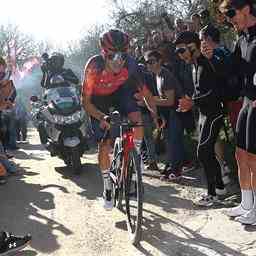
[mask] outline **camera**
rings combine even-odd
[[[51,54],[51,57],[49,57],[48,53],[46,53],[42,54],[41,59],[42,57],[42,64],[41,68],[43,72],[51,71],[54,72],[62,69],[64,64],[64,58],[63,54],[55,52]]]
[[[51,70],[51,64],[50,59],[48,53],[43,53],[41,57],[42,61],[42,63],[41,68],[43,72],[48,72],[46,71]]]

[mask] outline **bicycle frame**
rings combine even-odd
[[[123,211],[124,209],[122,204],[124,199],[126,209],[125,213],[127,217],[127,229],[130,234],[133,245],[137,245],[141,239],[143,213],[143,188],[141,172],[141,165],[139,159],[139,155],[136,151],[134,140],[134,127],[141,126],[143,125],[139,124],[132,124],[123,122],[119,122],[119,129],[118,133],[119,135],[116,140],[114,145],[113,156],[114,157],[111,162],[110,177],[113,183],[114,199],[114,204],[119,210]],[[136,200],[131,199],[131,194],[133,191],[135,189],[136,196]],[[131,212],[131,208],[135,207],[135,212]],[[137,175],[135,177],[133,180],[133,175]],[[114,132],[111,134],[115,134]]]
[[[130,130],[126,132],[122,135],[123,147],[123,166],[121,174],[121,181],[125,178],[127,177],[128,167],[127,169],[129,153],[130,152],[135,148],[134,141],[134,134],[133,130]]]
[[[135,148],[134,141],[134,133],[132,128],[128,129],[128,131],[124,132],[122,126],[121,127],[121,133],[120,131],[121,137],[121,143],[122,147],[120,151],[117,154],[116,158],[119,157],[120,154],[122,154],[122,156],[121,161],[123,162],[121,172],[121,174],[118,180],[117,179],[118,177],[111,172],[110,175],[113,181],[120,186],[123,181],[127,176],[128,169],[127,167],[129,158],[129,153]],[[111,162],[113,162],[117,159],[113,159],[113,161]]]

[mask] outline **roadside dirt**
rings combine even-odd
[[[106,212],[101,206],[102,181],[97,165],[96,152],[89,152],[83,156],[83,171],[80,177],[74,176],[61,160],[52,157],[41,147],[37,133],[32,128],[29,132],[29,144],[20,144],[21,149],[15,152],[15,162],[21,167],[20,175],[10,177],[7,184],[0,187],[1,202],[0,227],[19,234],[29,232],[34,236],[30,247],[16,255],[34,256],[39,255],[66,256],[70,255],[79,256],[127,256],[145,255],[154,256],[237,256],[256,256],[256,226],[244,226],[228,218],[224,213],[226,208],[234,205],[240,199],[235,196],[231,196],[215,208],[209,209],[194,207],[193,202],[198,195],[204,191],[202,175],[202,171],[198,170],[187,174],[179,184],[160,182],[158,173],[146,171],[143,179],[145,194],[143,229],[142,242],[138,248],[131,245],[126,231],[125,216],[119,211],[115,209],[111,212]],[[236,185],[228,188],[234,192]]]

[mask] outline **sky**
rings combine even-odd
[[[62,46],[71,41],[78,39],[81,35],[82,32],[89,28],[94,24],[103,24],[109,21],[110,8],[108,4],[110,0],[22,0],[10,0],[12,1],[1,0],[1,6],[0,25],[12,24],[16,24],[22,32],[32,35],[35,39],[42,40],[47,40],[57,45]]]

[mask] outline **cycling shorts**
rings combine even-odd
[[[92,104],[98,109],[107,115],[112,111],[114,110],[118,110],[120,112],[121,116],[126,116],[131,113],[134,112],[138,112],[141,110],[140,109],[135,98],[134,99],[134,95],[136,92],[135,87],[130,86],[130,84],[127,84],[122,86],[112,94],[110,95],[99,96],[97,95],[92,95]],[[91,118],[92,129],[97,142],[100,142],[104,134],[104,130],[101,129],[99,125],[100,121],[92,117]]]
[[[236,146],[250,153],[256,154],[256,107],[255,109],[252,104],[254,102],[246,97],[245,96],[242,109],[240,111],[237,122],[236,129]]]

